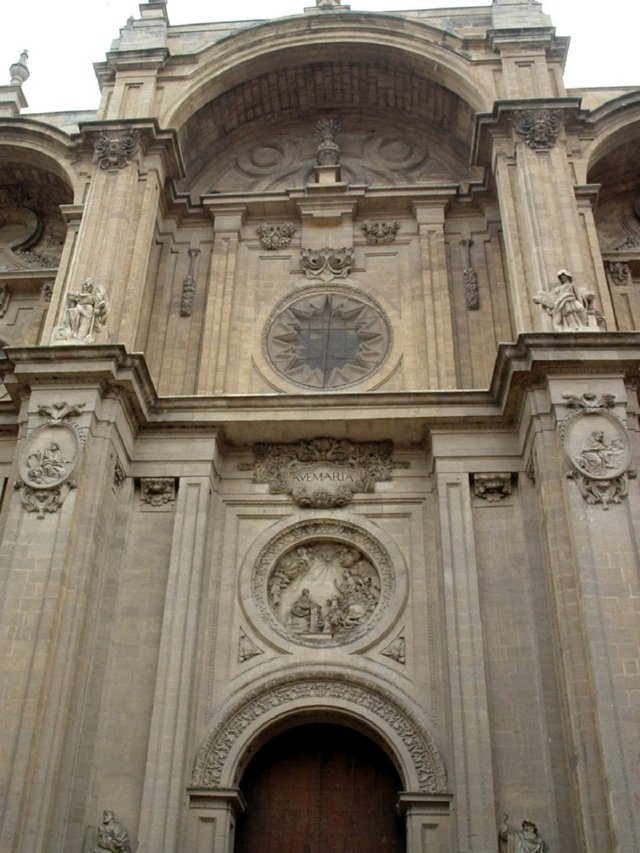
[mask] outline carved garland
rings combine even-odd
[[[220,785],[225,767],[232,750],[248,728],[261,718],[286,705],[294,705],[309,699],[338,701],[353,704],[375,716],[394,732],[409,754],[415,770],[420,792],[438,793],[447,791],[447,777],[443,762],[427,731],[419,727],[396,697],[371,686],[350,683],[330,675],[291,684],[271,684],[254,692],[230,709],[221,723],[211,732],[197,754],[192,775],[192,786],[202,788],[215,788]]]

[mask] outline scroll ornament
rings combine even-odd
[[[140,143],[140,133],[136,130],[126,130],[124,131],[110,131],[99,134],[95,143],[95,152],[100,169],[105,171],[120,170],[127,166],[139,149]]]
[[[19,461],[21,478],[14,483],[14,488],[19,489],[22,506],[28,512],[35,512],[38,519],[43,519],[46,513],[55,513],[62,505],[70,489],[77,485],[71,478],[84,444],[85,434],[69,419],[82,413],[84,404],[76,405],[63,402],[39,407],[38,414],[46,420],[28,434],[25,447]]]
[[[326,247],[318,250],[307,248],[301,249],[301,265],[306,278],[313,281],[329,282],[335,279],[345,279],[352,270],[354,262],[354,249],[344,247],[336,249]]]
[[[629,480],[636,477],[636,471],[630,467],[631,459],[631,447],[628,432],[622,420],[612,411],[615,401],[613,395],[598,395],[587,392],[581,396],[565,395],[570,412],[560,424],[565,453],[569,466],[567,477],[576,482],[582,496],[589,505],[601,504],[604,510],[609,509],[610,504],[619,504],[628,492]]]
[[[290,244],[296,229],[293,223],[290,222],[279,225],[273,225],[266,223],[262,223],[257,227],[256,232],[259,238],[261,246],[268,251],[274,251],[287,248]]]
[[[366,220],[362,225],[362,230],[364,233],[367,244],[372,245],[388,245],[394,242],[400,227],[400,223],[398,220],[377,222],[377,221]]]

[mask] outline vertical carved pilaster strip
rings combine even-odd
[[[459,244],[462,248],[463,270],[463,279],[465,298],[465,304],[468,310],[479,310],[480,306],[478,279],[477,273],[471,262],[471,247],[474,241],[471,239],[462,239]]]
[[[193,305],[196,289],[196,259],[200,253],[200,249],[189,249],[188,253],[190,258],[189,271],[183,282],[182,295],[180,309],[180,315],[184,317],[191,316],[193,309]]]
[[[478,851],[494,850],[496,846],[492,761],[479,592],[468,477],[443,473],[437,477],[447,649],[453,749],[453,770],[456,786],[458,839],[460,849]]]
[[[188,736],[197,647],[198,613],[201,591],[210,485],[209,478],[181,478],[178,492],[166,598],[167,604],[163,622],[146,775],[143,794],[139,834],[149,850],[177,850],[181,808],[191,759],[188,746]]]

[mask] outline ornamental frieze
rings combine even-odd
[[[581,396],[565,395],[570,412],[560,424],[565,454],[569,467],[567,477],[576,482],[583,498],[589,505],[602,504],[603,509],[608,509],[610,504],[619,504],[628,492],[629,479],[636,477],[636,471],[631,468],[631,447],[629,435],[623,421],[612,411],[615,401],[612,395],[598,395],[590,393]]]
[[[271,494],[289,494],[299,506],[321,508],[344,506],[351,502],[355,493],[374,493],[376,482],[391,480],[393,469],[401,466],[392,460],[393,444],[388,442],[355,443],[348,440],[323,438],[289,444],[257,444],[254,448],[255,465],[254,470],[254,482],[269,484]]]

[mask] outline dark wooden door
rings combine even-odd
[[[247,813],[238,820],[235,853],[405,853],[403,821],[395,814],[396,795],[402,786],[397,772],[384,752],[366,737],[345,727],[327,724],[310,724],[291,729],[272,738],[256,755],[247,767],[240,786],[247,802]]]

